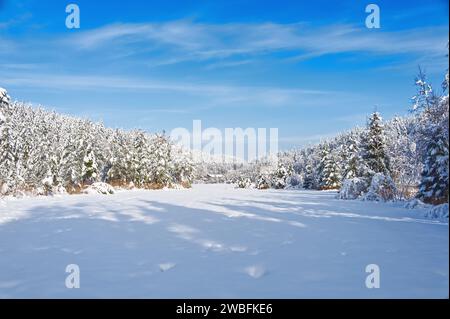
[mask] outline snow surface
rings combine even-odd
[[[328,298],[431,297],[448,298],[449,284],[449,231],[447,222],[425,219],[425,208],[405,209],[401,204],[337,200],[333,191],[269,190],[242,189],[220,185],[194,185],[193,189],[120,191],[113,195],[94,194],[0,200],[0,297],[54,297],[58,298],[87,297],[190,298],[210,297],[225,298]],[[379,289],[368,289],[365,285],[367,264],[378,264],[381,272]],[[80,289],[65,288],[66,268],[70,263],[80,266]]]

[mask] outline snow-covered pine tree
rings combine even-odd
[[[288,177],[292,174],[292,167],[287,163],[280,162],[277,167],[272,177],[272,184],[274,188],[279,189],[284,189],[287,185],[287,181]]]
[[[0,87],[0,111],[5,111],[10,109],[10,98],[6,90]]]
[[[10,118],[11,114],[10,98],[8,95],[6,90],[0,87],[0,188],[0,194],[5,194],[10,191],[11,183],[11,179],[13,178],[14,156],[12,150],[11,126],[11,122]]]
[[[448,203],[449,195],[449,142],[443,131],[438,125],[430,129],[432,137],[428,146],[426,159],[424,164],[424,168],[422,172],[422,176],[417,197],[427,203],[437,204]]]
[[[82,179],[84,183],[92,183],[96,181],[97,181],[98,175],[98,167],[96,158],[94,153],[92,149],[90,147],[86,150],[86,154],[84,157],[83,162],[82,175]]]
[[[427,110],[433,107],[436,103],[437,96],[436,95],[431,84],[428,81],[425,73],[419,66],[419,72],[415,79],[415,84],[417,88],[417,94],[412,97],[413,107],[413,111]]]
[[[319,144],[315,153],[319,154],[318,155],[319,161],[316,165],[317,165],[315,170],[317,181],[315,188],[320,189],[321,189],[323,181],[322,182],[323,172],[325,168],[326,160],[330,152],[330,149],[328,143],[323,143],[325,144]]]
[[[431,85],[426,82],[425,74],[419,70],[419,75],[416,80],[416,84],[418,88],[418,93],[413,99],[413,110],[420,111],[417,113],[418,123],[416,131],[419,151],[423,154],[424,162],[420,185],[417,197],[426,202],[436,204],[448,202],[449,183],[448,179],[449,171],[448,149],[449,145],[449,106],[448,83],[448,69],[442,86],[443,91],[441,95],[436,94]]]
[[[303,181],[303,188],[306,189],[313,189],[315,184],[315,180],[312,167],[310,166],[312,165],[306,165],[304,178]]]
[[[385,125],[386,145],[386,150],[390,160],[391,176],[398,188],[399,194],[404,200],[415,196],[416,188],[420,181],[420,175],[422,168],[422,157],[417,146],[417,140],[414,134],[414,129],[417,125],[417,121],[416,117],[407,116],[409,117],[396,117],[390,121]]]
[[[418,122],[415,128],[415,133],[417,136],[417,147],[420,154],[422,154],[424,160],[427,153],[431,126],[438,125],[448,133],[449,108],[448,97],[448,69],[447,71],[442,86],[442,94],[438,94],[437,92],[427,80],[425,73],[419,68],[419,74],[416,78],[416,82],[417,94],[412,99],[412,110],[415,114],[418,120]]]
[[[133,163],[132,165],[133,153],[133,146],[125,133],[119,130],[115,130],[111,138],[111,148],[110,157],[108,163],[109,169],[106,178],[107,182],[115,186],[121,186],[119,187],[128,186],[133,180],[132,171]]]
[[[343,169],[343,179],[350,179],[362,176],[363,171],[362,166],[363,165],[362,160],[357,134],[351,132],[347,138],[346,144],[343,146],[345,150],[346,158]]]
[[[171,154],[172,146],[167,136],[163,133],[164,134],[158,134],[152,139],[150,151],[151,155],[151,172],[153,187],[159,188],[164,187],[171,186],[173,183],[173,166],[171,160]]]
[[[377,173],[382,173],[386,175],[390,175],[389,159],[386,153],[385,146],[385,142],[384,127],[380,113],[376,112],[371,114],[368,123],[368,129],[364,147],[365,147],[365,163],[370,170],[370,175]]]
[[[69,178],[70,191],[75,191],[81,188],[84,182],[83,177],[83,173],[85,165],[84,161],[86,156],[86,150],[90,147],[89,134],[89,127],[87,122],[79,120],[74,126],[71,138],[71,152],[67,155],[69,156],[68,161],[69,165],[68,170],[68,180]]]
[[[132,170],[133,182],[138,188],[147,187],[151,181],[151,173],[150,173],[152,162],[150,156],[151,156],[150,143],[146,134],[142,131],[136,131],[134,134],[133,150],[132,163]]]
[[[341,184],[341,177],[339,165],[336,158],[336,155],[332,153],[325,154],[323,161],[323,166],[321,178],[321,183],[320,188],[325,190],[328,189],[339,189]]]

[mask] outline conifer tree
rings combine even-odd
[[[10,102],[10,98],[4,89],[0,88],[0,178],[1,194],[7,194],[14,188],[16,183],[18,182],[16,166],[17,162],[17,155],[15,151],[16,147],[15,133],[13,130],[14,125],[12,116],[12,111],[13,109]]]
[[[389,160],[386,153],[385,147],[385,143],[384,128],[381,115],[377,112],[374,112],[370,117],[368,123],[368,129],[364,147],[365,147],[365,156],[364,160],[370,171],[369,174],[372,175],[376,173],[382,173],[389,176]]]
[[[156,186],[161,187],[168,186],[172,185],[173,181],[172,175],[170,173],[173,169],[172,164],[170,160],[171,156],[171,150],[172,146],[167,137],[164,133],[162,134],[158,134],[152,139],[151,150],[151,154],[152,158],[151,163],[151,169],[152,181]]]
[[[133,176],[133,180],[134,184],[138,187],[143,187],[150,182],[150,168],[151,162],[150,155],[149,142],[147,136],[141,131],[137,131],[135,136],[133,146],[132,166]]]
[[[336,156],[330,153],[328,153],[323,160],[323,168],[321,178],[321,186],[320,184],[321,189],[338,189],[341,184],[341,178],[339,166],[336,159]]]
[[[344,146],[346,154],[346,160],[344,164],[343,173],[343,179],[350,179],[358,177],[361,177],[362,173],[362,160],[360,151],[357,139],[355,134],[349,134],[347,143]]]
[[[427,150],[427,154],[421,176],[421,181],[417,197],[427,203],[438,204],[448,202],[449,196],[449,144],[448,139],[440,128],[437,126],[431,129],[433,138],[431,138]]]
[[[318,147],[318,153],[319,161],[317,165],[316,171],[315,171],[317,179],[316,188],[321,188],[322,184],[323,171],[324,171],[326,163],[326,160],[330,152],[329,146],[326,142]]]
[[[306,189],[313,189],[314,187],[314,177],[312,167],[309,165],[307,165],[305,169],[305,176],[303,182],[303,188]]]
[[[91,148],[89,148],[86,152],[83,162],[82,177],[84,182],[86,182],[91,183],[96,181],[98,176],[98,168],[97,163],[94,152],[93,152]]]

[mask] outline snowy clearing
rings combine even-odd
[[[449,257],[448,222],[425,219],[425,209],[405,209],[399,204],[336,200],[334,192],[236,189],[232,185],[194,185],[193,189],[149,191],[120,191],[113,195],[82,195],[0,200],[0,297],[70,297],[213,298],[328,298],[431,297],[448,298],[449,282]],[[381,272],[380,289],[368,289],[365,285],[367,264],[378,264]],[[67,264],[77,264],[80,269],[80,289],[67,289],[65,285]]]

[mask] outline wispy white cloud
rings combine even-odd
[[[313,107],[328,106],[330,100],[355,101],[361,97],[356,94],[348,94],[344,92],[325,91],[296,88],[288,88],[261,86],[247,86],[217,85],[201,83],[169,82],[139,78],[106,76],[45,74],[19,73],[10,74],[6,73],[1,83],[7,87],[38,88],[54,90],[81,90],[85,91],[94,90],[121,90],[136,91],[147,93],[177,94],[181,96],[190,96],[196,98],[201,98],[202,103],[208,108],[221,107],[249,106],[258,107]]]
[[[291,51],[297,54],[297,59],[306,59],[321,55],[348,52],[362,52],[385,55],[399,54],[430,55],[442,55],[446,50],[446,44],[448,40],[448,27],[444,26],[429,28],[412,29],[399,31],[370,30],[366,28],[343,24],[322,26],[315,26],[303,23],[287,24],[264,23],[256,24],[206,24],[183,20],[160,23],[134,24],[115,24],[84,32],[69,40],[82,50],[92,50],[111,45],[122,45],[128,48],[135,46],[147,46],[155,50],[163,48],[169,50],[165,60],[167,64],[193,60],[199,60],[222,59],[237,56],[259,55],[279,51]]]
[[[14,63],[15,55],[24,60],[52,61],[56,64],[72,59],[82,65],[84,60],[92,61],[99,58],[104,61],[139,64],[146,67],[163,67],[186,62],[199,63],[208,69],[215,69],[239,66],[255,62],[259,57],[295,62],[299,62],[321,56],[342,53],[362,53],[374,55],[389,56],[399,55],[408,56],[400,63],[405,63],[419,59],[425,60],[432,66],[440,60],[435,57],[442,57],[447,53],[448,33],[448,26],[442,26],[401,30],[401,31],[370,30],[364,27],[347,24],[325,25],[319,26],[306,23],[281,24],[277,23],[243,23],[211,24],[201,23],[189,20],[177,20],[157,23],[118,23],[68,34],[41,38],[24,38],[15,40],[4,37],[0,39],[0,56],[11,58],[10,63]],[[287,53],[280,57],[273,54],[278,52]]]
[[[210,65],[207,65],[206,69],[211,70],[223,68],[235,67],[239,67],[241,66],[250,64],[254,62],[253,60],[248,59],[248,60],[228,61],[221,61],[209,64]]]
[[[4,29],[8,29],[15,26],[19,25],[29,20],[32,16],[33,15],[29,12],[28,12],[18,16],[5,21],[1,21],[0,24],[0,30]]]

